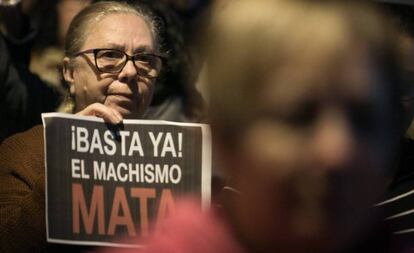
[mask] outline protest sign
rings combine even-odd
[[[122,125],[117,126],[106,124],[99,118],[57,113],[47,113],[42,115],[44,127],[45,151],[45,160],[46,230],[48,242],[83,245],[128,246],[118,243],[119,238],[130,237],[146,237],[156,230],[161,221],[175,211],[175,200],[179,197],[190,193],[200,199],[200,205],[205,208],[209,206],[211,187],[211,144],[210,131],[208,125],[159,121],[137,120],[124,120]]]

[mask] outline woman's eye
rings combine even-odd
[[[136,55],[135,57],[135,61],[136,61],[143,64],[148,65],[152,64],[151,63],[151,56],[145,55]]]
[[[307,105],[302,105],[295,108],[287,108],[275,111],[271,111],[264,113],[264,117],[287,125],[292,127],[299,128],[306,128],[312,126],[318,116],[318,111],[319,113],[318,107],[315,103],[315,105],[309,104],[305,104]]]
[[[102,58],[113,59],[119,59],[123,58],[123,54],[119,52],[110,51],[107,51],[103,52],[98,56]]]
[[[293,126],[300,127],[306,127],[312,124],[317,116],[318,110],[318,109],[316,105],[308,104],[302,106],[301,106],[290,111],[283,116],[283,120],[287,123]]]

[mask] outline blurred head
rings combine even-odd
[[[157,55],[158,49],[157,32],[155,22],[148,13],[119,2],[100,2],[91,5],[82,10],[73,20],[68,30],[65,43],[65,55],[63,73],[65,80],[69,85],[71,97],[74,101],[74,112],[78,112],[90,104],[98,102],[117,110],[126,118],[134,118],[141,117],[149,105],[153,92],[153,81],[157,76],[161,66],[161,58]]]
[[[57,34],[59,46],[63,46],[64,42],[69,26],[75,15],[88,5],[90,4],[91,0],[60,0],[56,2],[55,1],[56,6],[57,18],[57,23],[59,24],[57,28]]]
[[[281,250],[292,252],[321,252],[340,248],[364,227],[368,208],[372,205],[383,189],[398,130],[397,87],[401,81],[399,67],[391,30],[371,8],[354,3],[341,3],[333,1],[278,1],[272,0],[250,1],[231,1],[214,16],[208,47],[208,75],[210,87],[210,118],[216,154],[219,159],[218,167],[222,169],[229,185],[240,192],[224,199],[224,205],[230,222],[239,238],[249,247],[267,252]]]

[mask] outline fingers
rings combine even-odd
[[[77,115],[90,116],[94,116],[98,117],[103,118],[105,122],[112,124],[118,124],[122,122],[123,118],[121,114],[117,111],[100,103],[93,103],[77,113],[76,112]]]

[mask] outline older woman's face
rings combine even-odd
[[[363,214],[379,194],[385,175],[385,166],[389,163],[390,154],[389,150],[392,130],[391,101],[375,67],[368,59],[365,51],[353,51],[342,64],[332,68],[316,62],[303,61],[291,62],[282,68],[278,68],[261,94],[259,103],[260,117],[251,122],[240,139],[241,148],[233,163],[232,185],[241,192],[233,203],[236,210],[233,219],[245,238],[249,238],[254,247],[263,249],[264,245],[289,249],[293,252],[302,250],[312,252],[312,245],[316,252],[340,244],[342,240],[346,240],[360,228]]]
[[[153,90],[153,84],[152,80],[141,76],[137,74],[137,70],[132,61],[128,61],[121,72],[113,74],[111,73],[100,73],[96,67],[93,54],[82,54],[76,58],[71,81],[69,81],[71,94],[75,96],[76,111],[82,110],[87,106],[96,102],[101,103],[117,111],[125,118],[137,118],[142,116],[148,107],[152,98]],[[102,19],[101,21],[91,25],[86,35],[86,39],[81,51],[100,48],[115,49],[121,50],[130,55],[134,55],[138,53],[149,53],[154,52],[154,43],[151,31],[146,22],[141,18],[132,14],[110,14]]]

